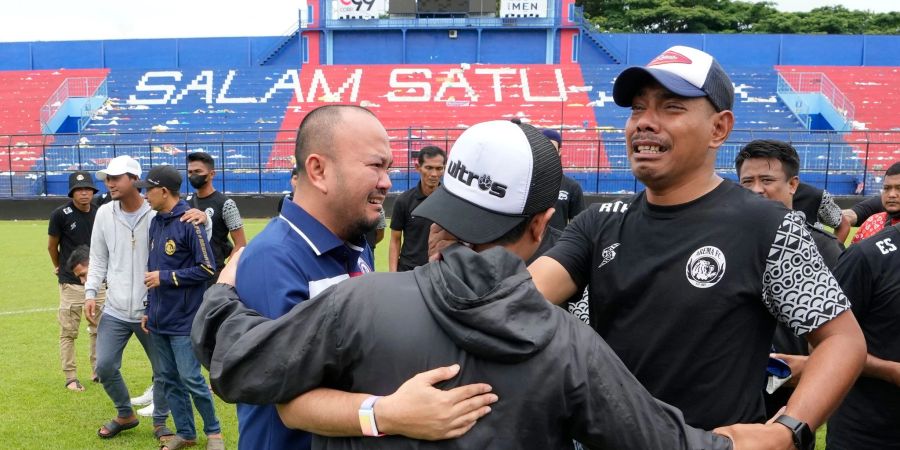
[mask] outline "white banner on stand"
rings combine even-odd
[[[547,0],[501,0],[500,9],[500,17],[544,18],[547,17]]]
[[[332,0],[332,10],[331,19],[376,19],[387,15],[388,11],[388,0]]]

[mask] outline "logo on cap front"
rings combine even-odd
[[[77,182],[78,181],[82,181],[84,180],[84,176],[80,174],[79,173],[76,177]]]
[[[647,65],[648,66],[677,63],[686,64],[693,64],[692,60],[681,54],[672,50],[668,50],[658,56]]]
[[[456,161],[451,161],[447,167],[447,175],[459,181],[468,186],[472,186],[472,181],[477,180],[477,184],[480,189],[487,192],[491,195],[501,198],[505,198],[508,185],[493,181],[492,177],[488,174],[484,174],[480,175],[467,169],[465,164],[458,160]]]

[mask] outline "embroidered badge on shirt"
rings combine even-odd
[[[166,241],[164,249],[166,254],[170,256],[171,256],[175,253],[176,247],[176,246],[175,242],[171,239],[170,239]]]
[[[721,250],[713,246],[704,246],[694,251],[687,263],[686,268],[686,275],[689,282],[696,287],[701,288],[708,288],[713,286],[719,282],[723,277],[726,269],[726,260],[724,255]]]

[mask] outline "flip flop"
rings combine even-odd
[[[81,392],[85,391],[85,389],[83,385],[81,385],[81,384],[77,378],[67,379],[64,385],[66,389],[75,392]],[[73,389],[69,387],[69,386],[74,383],[75,384],[75,388]]]
[[[216,437],[212,438],[208,438],[206,446],[206,450],[225,450],[225,445],[224,441],[222,437]]]
[[[121,424],[113,419],[97,430],[97,434],[100,438],[107,439],[114,437],[123,431],[131,429],[137,427],[139,424],[139,420],[137,419],[129,423]],[[109,432],[105,434],[101,432],[105,428]]]
[[[176,434],[165,425],[154,425],[154,435],[160,443],[165,443],[171,440]]]
[[[177,435],[166,442],[161,444],[159,448],[161,450],[165,449],[170,450],[179,450],[184,448],[191,447],[196,445],[196,440],[187,440]]]

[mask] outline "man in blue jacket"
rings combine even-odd
[[[192,321],[202,301],[206,283],[215,274],[215,265],[205,230],[196,225],[178,220],[190,207],[184,200],[180,200],[181,175],[173,166],[165,165],[152,168],[145,179],[135,185],[146,190],[147,201],[157,213],[150,226],[150,247],[147,272],[144,281],[148,289],[148,304],[141,326],[150,336],[156,351],[159,380],[169,405],[176,427],[176,436],[164,444],[164,448],[173,449],[196,444],[196,431],[191,403],[192,398],[204,422],[204,432],[208,438],[207,448],[224,448],[219,421],[216,416],[211,395],[191,347],[190,336]]]

